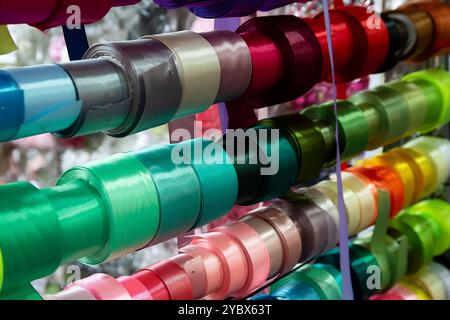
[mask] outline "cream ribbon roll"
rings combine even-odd
[[[181,103],[177,112],[175,118],[181,118],[185,116],[202,112],[209,108],[215,101],[219,91],[221,76],[221,68],[218,56],[211,44],[200,35],[191,31],[181,31],[177,32],[157,35],[145,36],[144,39],[154,39],[162,43],[167,46],[176,58],[177,67],[181,75],[182,81],[183,91]],[[165,93],[170,95],[170,92]]]

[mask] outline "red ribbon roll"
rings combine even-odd
[[[193,299],[198,299],[204,297],[207,291],[207,274],[205,266],[203,260],[200,256],[191,255],[187,254],[178,254],[178,255],[170,259],[181,267],[189,278],[192,284],[192,291]]]
[[[128,292],[131,296],[133,300],[153,300],[153,298],[150,294],[148,290],[140,281],[135,278],[131,276],[122,276],[124,277],[119,277],[117,280]]]
[[[150,296],[155,300],[169,300],[171,299],[169,291],[164,282],[157,274],[150,270],[144,269],[131,276],[136,279],[140,282],[146,287],[148,291]]]

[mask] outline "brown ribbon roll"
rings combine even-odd
[[[264,242],[269,252],[270,260],[270,267],[268,279],[272,278],[279,274],[281,270],[283,263],[283,246],[282,241],[279,236],[275,228],[274,228],[268,223],[264,220],[260,218],[257,215],[249,214],[240,218],[239,221],[245,223],[256,231]]]
[[[194,300],[202,298],[207,292],[207,283],[208,285],[207,273],[203,259],[199,256],[187,254],[178,254],[178,255],[170,259],[183,269],[187,276],[189,277],[192,284],[192,294]]]
[[[199,34],[208,41],[213,47],[217,54],[221,68],[221,77],[219,90],[215,101],[216,103],[220,102],[229,101],[236,99],[245,93],[249,86],[252,74],[252,63],[249,49],[246,43],[237,33],[225,30],[218,30],[216,31],[203,33]]]

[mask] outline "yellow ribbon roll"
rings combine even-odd
[[[6,25],[0,25],[0,55],[1,55],[13,52],[13,51],[17,50],[17,48],[14,41],[11,36],[8,29]]]

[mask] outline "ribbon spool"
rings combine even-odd
[[[441,139],[433,137],[427,137],[423,136],[407,143],[404,147],[407,148],[411,148],[426,154],[434,165],[436,172],[436,183],[434,186],[433,190],[436,190],[446,182],[450,171],[450,142],[445,139]]]
[[[350,66],[346,67],[346,72],[339,73],[337,79],[340,82],[346,82],[376,72],[384,62],[387,56],[389,48],[389,35],[387,27],[379,16],[374,13],[369,13],[367,8],[355,6],[347,6],[342,9],[335,9],[335,11],[344,13],[348,18],[348,24],[352,32],[355,44]]]
[[[294,222],[286,215],[274,208],[261,208],[251,212],[252,214],[270,224],[276,231],[282,243],[283,261],[279,275],[283,275],[293,269],[300,259],[302,252],[302,241],[298,232],[298,230]],[[242,218],[241,221],[246,222]]]
[[[104,274],[94,274],[94,275],[76,282],[68,286],[69,289],[72,286],[78,286],[88,291],[98,300],[130,300],[132,299],[130,295],[126,289],[114,278],[108,275]]]
[[[282,71],[274,69],[276,75],[271,77],[276,79],[280,75],[278,80],[265,91],[252,91],[253,84],[251,83],[248,91],[241,99],[250,105],[256,108],[261,108],[292,100],[307,92],[313,85],[319,81],[320,74],[322,70],[322,55],[320,46],[313,32],[305,21],[293,16],[272,16],[270,17],[261,17],[252,19],[241,25],[236,32],[239,34],[249,33],[256,34],[260,33],[270,38],[280,52],[282,60],[281,65]],[[256,52],[252,53],[256,49],[249,43],[254,69],[256,71],[258,62],[253,60],[262,58]],[[256,78],[254,73],[252,80]],[[264,66],[268,63],[266,59]],[[244,35],[244,40],[248,39]]]
[[[433,300],[447,300],[447,295],[446,288],[442,280],[437,275],[432,272],[433,268],[431,266],[435,264],[433,263],[425,269],[422,270],[417,274],[410,276],[405,279],[409,283],[415,285],[420,288]]]
[[[435,97],[436,94],[440,94],[443,100],[439,100],[442,104],[433,103],[429,103],[429,108],[436,109],[432,111],[432,114],[438,113],[437,110],[439,107],[440,113],[437,122],[434,123],[434,127],[440,126],[450,121],[450,92],[448,89],[450,86],[450,75],[445,71],[441,69],[428,69],[409,74],[403,77],[402,80],[407,81],[418,82],[420,83],[425,82],[429,85],[433,86],[436,91],[430,95],[434,102],[439,101]]]
[[[0,128],[2,128],[0,132],[0,140],[1,142],[12,140],[23,123],[24,119],[24,94],[19,88],[17,84],[9,74],[5,71],[0,71],[0,91],[2,99],[2,107],[0,111]]]
[[[424,125],[427,114],[427,98],[424,93],[420,88],[420,87],[412,82],[400,81],[392,82],[385,86],[388,87],[392,90],[394,90],[402,96],[407,103],[409,111],[408,110],[409,120],[409,129],[406,135],[410,135],[418,131],[420,132],[424,129]]]
[[[298,170],[297,181],[305,181],[315,179],[319,174],[325,162],[325,157],[328,152],[322,152],[318,153],[316,150],[328,150],[321,132],[317,128],[314,122],[305,116],[301,115],[288,115],[260,121],[259,124],[273,129],[278,129],[281,131],[281,135],[287,138],[295,149],[297,156]]]
[[[203,261],[204,269],[206,273],[206,286],[205,290],[199,298],[211,293],[218,291],[222,286],[224,282],[224,270],[222,265],[221,258],[217,255],[211,250],[202,246],[198,245],[189,245],[180,249],[180,252],[186,254],[190,255]],[[204,284],[200,283],[193,282],[194,286],[193,285],[194,298],[198,289],[200,292]]]
[[[348,17],[341,12],[333,10],[329,12],[331,24],[331,39],[333,46],[334,61],[336,72],[341,73],[348,66],[351,60],[354,49],[354,45],[352,31],[347,24]],[[329,51],[327,39],[327,34],[322,13],[312,19],[304,19],[306,21],[314,32],[317,39],[318,39],[322,52],[323,63],[321,80],[326,80],[330,78],[331,72],[331,64],[329,56]]]
[[[217,228],[212,231],[215,231],[225,233],[234,239],[241,247],[246,256],[248,268],[247,272],[248,276],[243,287],[237,292],[232,293],[232,297],[244,297],[263,284],[268,279],[270,268],[270,259],[269,252],[264,242],[256,231],[246,224],[238,221],[226,226]]]
[[[252,62],[249,49],[246,43],[239,35],[234,32],[223,30],[217,30],[212,32],[201,33],[201,36],[207,40],[215,50],[219,60],[221,69],[220,86],[215,102],[231,101],[243,95],[248,88],[252,77]],[[235,77],[237,73],[240,77]]]
[[[221,72],[220,60],[212,45],[200,35],[190,31],[182,31],[171,33],[143,37],[145,38],[154,39],[161,42],[169,48],[176,60],[178,71],[182,78],[182,87],[183,91],[181,103],[174,118],[181,118],[185,116],[202,112],[211,106],[215,101],[220,88]]]
[[[248,276],[248,266],[245,254],[240,246],[233,238],[222,232],[213,232],[194,236],[192,243],[194,245],[201,246],[208,249],[218,256],[221,262],[223,269],[223,283],[219,290],[211,293],[204,298],[211,300],[219,300],[229,296],[229,295],[237,292],[243,288]]]
[[[131,276],[140,282],[148,291],[148,295],[154,300],[162,300],[166,301],[171,299],[169,291],[164,282],[157,274],[150,270],[144,269]]]
[[[306,300],[311,301],[316,300],[320,300],[320,297],[317,291],[311,283],[307,283],[306,281],[294,276],[289,275],[273,284],[270,290],[272,300]]]
[[[428,270],[433,274],[438,277],[444,286],[445,290],[445,296],[442,300],[448,300],[450,296],[450,272],[446,267],[441,264],[434,262],[433,262],[428,266]]]
[[[399,94],[395,91],[390,89],[386,86],[380,86],[373,90],[360,93],[352,96],[349,100],[357,106],[364,104],[370,104],[377,112],[380,120],[378,129],[374,136],[369,136],[368,148],[372,149],[399,139],[399,138],[404,136],[408,131],[410,123],[409,114],[409,108],[406,100]]]
[[[270,264],[269,273],[267,278],[270,279],[278,275],[281,269],[283,262],[283,246],[282,241],[278,235],[277,231],[268,223],[264,220],[252,214],[249,214],[242,217],[239,221],[243,222],[255,230],[258,234],[261,239],[265,244],[270,258]]]
[[[246,16],[255,13],[261,6],[265,0],[250,0],[243,2],[236,0],[232,0],[230,1],[220,1],[211,3],[207,1],[203,4],[199,5],[197,2],[193,7],[191,4],[187,4],[192,13],[199,17],[206,18],[234,17]]]
[[[405,46],[402,49],[400,56],[400,60],[404,60],[409,57],[414,53],[414,49],[416,45],[418,34],[415,24],[411,20],[408,16],[398,11],[387,11],[382,14],[382,16],[385,16],[394,21],[397,25],[405,27],[406,29],[407,38]]]
[[[196,172],[191,163],[183,163],[181,158],[174,159],[174,151],[175,145],[157,146],[133,153],[132,156],[139,160],[146,169],[156,187],[158,200],[160,211],[153,213],[160,216],[156,236],[148,244],[159,243],[170,239],[178,235],[186,232],[195,226],[201,212],[202,196],[202,187]],[[173,192],[176,187],[178,192]]]
[[[2,291],[4,278],[4,268],[3,257],[1,249],[1,246],[0,248],[0,292]]]
[[[115,137],[121,137],[153,127],[167,123],[173,119],[177,113],[181,103],[183,94],[183,87],[185,80],[181,75],[178,66],[180,62],[167,46],[155,40],[142,39],[133,41],[102,43],[92,46],[85,54],[84,59],[92,59],[101,58],[110,60],[122,69],[127,79],[130,99],[130,107],[125,121],[118,127],[108,131],[106,133]],[[170,92],[170,95],[161,95],[161,92]],[[166,74],[162,78],[161,74]]]
[[[405,48],[407,47],[409,38],[407,26],[400,20],[390,17],[389,14],[381,13],[381,18],[386,26],[389,36],[389,50],[386,58],[384,62],[381,67],[377,71],[377,73],[387,72],[397,65],[402,59]]]
[[[434,248],[433,236],[432,229],[433,225],[429,218],[423,216],[411,215],[407,213],[403,213],[397,219],[390,221],[389,225],[388,234],[394,236],[399,233],[407,237],[409,249],[408,254],[408,274],[412,274],[418,271],[432,260]]]
[[[180,267],[189,278],[192,285],[192,299],[199,299],[203,297],[207,292],[207,273],[204,262],[200,256],[196,256],[187,254],[178,254],[178,255],[170,259],[174,262]]]
[[[407,16],[415,26],[417,34],[417,37],[415,45],[410,57],[409,56],[409,61],[414,62],[418,62],[424,60],[421,57],[426,51],[430,49],[433,43],[435,32],[435,24],[432,17],[428,12],[413,4],[409,4],[401,7],[397,10]]]
[[[348,232],[350,235],[354,235],[358,233],[361,220],[361,207],[357,195],[348,187],[345,184],[343,189],[344,195],[344,201],[346,210],[348,226]],[[322,193],[326,195],[334,203],[337,208],[338,204],[338,191],[337,184],[334,182],[326,180],[321,182],[313,187],[311,188],[318,190]]]
[[[158,197],[158,189],[150,176],[146,167],[137,159],[131,155],[120,154],[103,161],[97,161],[84,166],[75,167],[66,172],[58,181],[58,185],[74,183],[78,181],[84,182],[99,193],[103,207],[108,218],[108,240],[101,251],[83,259],[87,264],[98,264],[135,251],[144,247],[155,237],[160,221],[160,205]],[[118,181],[124,182],[118,185]]]
[[[45,296],[45,300],[54,300],[75,301],[90,301],[97,300],[94,295],[93,295],[87,290],[79,286],[71,286],[67,288],[66,288],[62,291],[54,295]]]
[[[82,102],[82,107],[75,121],[65,128],[57,133],[57,136],[65,138],[87,135],[101,131],[113,130],[121,125],[125,120],[130,108],[127,81],[123,72],[115,63],[105,59],[92,59],[88,60],[76,61],[59,65],[70,75],[75,86],[77,94],[77,99]]]
[[[76,90],[72,81],[68,74],[60,67],[56,65],[44,65],[40,66],[12,69],[8,69],[7,73],[16,86],[16,90],[20,91],[19,95],[24,98],[14,102],[6,100],[6,111],[2,111],[5,116],[12,115],[12,123],[5,128],[10,128],[6,133],[5,139],[12,140],[44,133],[62,130],[70,126],[76,119],[80,112],[81,106],[81,102],[77,101]],[[12,94],[11,88],[6,90]],[[52,95],[47,94],[51,89]],[[23,101],[22,105],[16,104]],[[35,86],[37,82],[40,86]],[[18,126],[13,129],[12,126]]]
[[[151,267],[147,268],[156,274],[161,278],[168,290],[170,295],[171,300],[193,300],[193,293],[192,284],[190,279],[183,269],[176,263],[171,260],[165,260],[152,265]]]
[[[195,139],[179,143],[171,147],[173,156],[174,152],[178,152],[184,163],[191,166],[195,172],[200,185],[201,203],[200,213],[191,229],[204,225],[221,217],[231,210],[236,201],[238,192],[238,179],[236,171],[229,156],[220,144],[204,139]],[[192,196],[192,185],[185,187]],[[186,207],[178,211],[186,213]],[[180,195],[178,192],[176,202],[179,202]],[[181,201],[184,207],[187,202]],[[169,178],[173,180],[173,175]],[[216,182],[221,180],[221,184]],[[183,182],[187,184],[188,180]]]
[[[41,22],[47,19],[52,13],[55,9],[57,5],[57,0],[43,0],[39,1],[32,0],[24,2],[19,3],[14,1],[3,1],[1,5],[0,24],[15,24],[28,23],[32,24]]]
[[[338,122],[340,139],[338,140],[342,141],[341,149],[341,155],[343,159],[349,159],[361,152],[367,147],[369,137],[367,120],[362,112],[353,104],[347,101],[337,101]],[[326,103],[325,104],[314,106],[306,109],[301,113],[309,118],[322,121],[335,129],[336,123],[333,103]],[[332,159],[326,158],[328,162]],[[330,162],[326,165],[329,166]]]
[[[384,293],[375,295],[370,298],[370,300],[428,300],[427,295],[419,288],[415,286],[402,282],[397,284],[392,288],[388,291]]]
[[[276,201],[268,208],[274,208],[288,216],[295,224],[302,241],[302,252],[299,261],[306,261],[323,253],[328,244],[328,222],[329,216],[324,214],[322,210],[307,199],[297,195],[293,195],[290,200],[293,200],[291,202],[281,201]]]
[[[129,276],[123,276],[118,278],[117,279],[117,280],[128,292],[132,299],[133,300],[153,300],[153,298],[149,293],[147,289],[140,281],[133,277]]]

